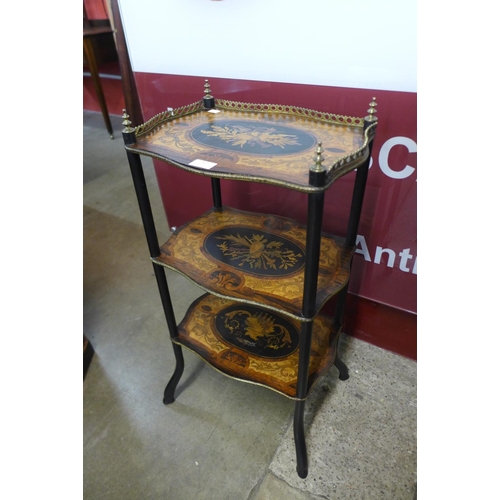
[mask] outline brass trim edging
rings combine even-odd
[[[136,138],[150,133],[155,128],[162,125],[162,124],[177,118],[189,115],[204,109],[203,101],[201,100],[194,103],[177,108],[175,108],[170,111],[164,111],[154,116],[144,123],[135,127]]]
[[[370,141],[374,138],[377,125],[376,121],[365,130],[363,145],[355,151],[337,160],[327,168],[326,184],[322,187],[308,186],[276,179],[254,175],[231,173],[211,172],[207,170],[200,170],[175,161],[165,156],[138,148],[133,144],[125,146],[125,150],[146,156],[166,162],[188,172],[207,177],[238,180],[248,182],[255,182],[288,188],[305,193],[315,193],[324,191],[330,187],[336,180],[359,167],[368,158]],[[317,120],[330,123],[358,128],[364,126],[364,118],[348,117],[292,106],[269,104],[251,104],[215,99],[216,107],[220,109],[281,114],[288,114]],[[191,104],[157,114],[143,124],[135,127],[136,139],[153,132],[157,128],[177,118],[195,113],[204,109],[202,100]]]
[[[278,114],[285,114],[303,118],[307,118],[332,124],[356,127],[364,127],[364,118],[345,116],[290,105],[252,103],[238,102],[221,99],[215,99],[216,108],[232,111],[255,112],[260,112]]]
[[[133,144],[124,146],[127,151],[151,157],[166,162],[191,173],[213,178],[230,179],[251,182],[258,182],[282,187],[306,193],[312,193],[325,191],[339,178],[357,168],[368,158],[369,150],[369,143],[373,140],[377,124],[377,120],[365,129],[363,145],[357,150],[337,160],[327,168],[327,179],[325,185],[321,187],[307,186],[256,175],[203,171],[175,161],[164,156],[137,148]],[[287,114],[334,124],[359,128],[364,126],[365,119],[332,114],[294,106],[266,104],[254,104],[216,99],[216,108],[228,110],[235,110],[245,112],[262,112],[278,114]],[[143,124],[135,127],[136,139],[146,135],[155,129],[172,120],[204,110],[203,101],[201,100],[192,104],[159,113]]]
[[[272,185],[306,193],[314,193],[323,191],[329,187],[330,187],[331,183],[324,187],[318,188],[319,187],[301,185],[288,182],[277,179],[272,179],[255,175],[251,175],[231,173],[212,172],[208,170],[201,170],[188,166],[167,158],[158,154],[149,152],[143,150],[125,145],[125,149],[130,152],[150,157],[162,161],[191,173],[207,177],[214,178],[226,179],[260,183]]]
[[[174,267],[157,260],[155,257],[150,257],[151,261],[155,264],[176,272],[207,293],[218,297],[222,299],[259,307],[263,309],[284,315],[301,323],[313,322],[319,313],[321,308],[318,309],[315,315],[311,318],[305,318],[279,308],[251,300],[239,298],[229,295],[224,295],[218,292],[209,289],[203,286],[192,278],[178,269]],[[339,291],[346,286],[344,285]]]
[[[201,289],[205,292],[223,299],[245,304],[255,306],[284,315],[301,323],[306,323],[313,322],[326,304],[330,300],[346,287],[345,286],[349,283],[351,272],[349,267],[348,271],[348,278],[342,286],[332,294],[327,296],[321,303],[313,317],[307,318],[299,316],[278,307],[271,306],[263,303],[235,297],[229,295],[225,295],[209,289],[203,286],[183,272],[174,267],[157,260],[154,256],[149,259],[155,264],[175,272],[179,274]]]
[[[219,373],[231,379],[265,388],[277,393],[293,401],[305,401],[310,394],[317,383],[331,368],[335,361],[338,352],[338,338],[337,341],[337,345],[335,348],[335,355],[320,374],[316,378],[316,379],[307,390],[307,395],[303,398],[299,398],[291,396],[277,389],[265,384],[248,380],[231,375],[223,371],[211,363],[201,355],[191,348],[173,338],[171,338],[172,343],[176,344],[198,356],[202,360],[213,369]],[[335,337],[339,337],[341,332],[341,327],[333,333]]]
[[[194,350],[181,342],[177,341],[173,338],[171,338],[172,343],[176,344],[189,351],[193,353],[200,358],[213,369],[223,375],[234,380],[262,387],[271,390],[292,400],[297,401],[305,401],[306,398],[302,399],[287,395],[287,394],[279,390],[265,384],[252,381],[241,378],[228,374],[212,364],[206,359]]]

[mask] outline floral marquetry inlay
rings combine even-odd
[[[301,270],[304,264],[304,250],[297,244],[284,238],[268,232],[256,232],[251,228],[242,227],[219,230],[209,235],[205,241],[204,246],[212,256],[229,265],[245,269],[246,271],[264,276],[284,275]]]
[[[276,123],[271,126],[257,121],[225,120],[215,123],[208,123],[197,127],[191,131],[191,138],[196,141],[207,146],[254,155],[288,155],[307,150],[315,145],[316,141],[314,136],[303,131]]]
[[[271,309],[303,321],[311,321],[301,315],[304,277],[306,228],[295,221],[278,216],[250,213],[224,207],[220,209],[213,209],[176,230],[167,243],[161,247],[161,256],[152,259],[157,263],[183,274],[207,291]],[[320,253],[317,300],[319,306],[347,283],[349,275],[349,265],[353,250],[344,246],[341,239],[323,234]]]
[[[161,159],[187,170],[203,175],[269,183],[307,192],[321,190],[327,187],[313,187],[309,182],[309,167],[318,143],[322,144],[324,160],[323,165],[327,171],[335,171],[335,176],[341,174],[337,167],[344,173],[357,167],[368,156],[368,139],[363,130],[363,119],[341,116],[294,107],[265,105],[247,105],[216,100],[215,109],[205,110],[202,102],[157,115],[143,125],[136,127],[136,143],[126,147],[131,151]],[[214,165],[207,169],[198,167],[200,160]]]
[[[279,315],[263,311],[255,307],[238,305],[226,307],[218,313],[215,320],[215,331],[226,341],[245,351],[265,357],[280,357],[291,354],[298,346],[299,340],[299,331],[290,321]]]
[[[276,146],[283,149],[287,146],[294,146],[299,145],[297,135],[289,135],[276,133],[276,129],[272,128],[245,127],[225,125],[226,126],[215,126],[210,130],[202,130],[201,132],[206,135],[219,138],[229,144],[242,147],[248,145],[252,146],[257,145],[264,148],[272,146]]]
[[[179,337],[173,341],[192,350],[224,374],[245,381],[268,387],[292,398],[296,398],[296,389],[298,374],[300,323],[286,318],[280,314],[269,312],[256,307],[237,303],[211,295],[204,295],[194,302],[179,326]],[[331,318],[320,316],[314,321],[313,327],[309,373],[309,388],[329,366],[334,359],[336,342],[339,332],[334,329]]]

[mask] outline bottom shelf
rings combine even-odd
[[[192,304],[178,328],[179,335],[174,342],[196,353],[212,366],[224,374],[243,381],[267,387],[293,399],[297,399],[296,391],[299,355],[299,342],[301,323],[276,313],[255,306],[229,300],[206,294],[199,298]],[[334,360],[339,331],[334,331],[332,318],[319,314],[314,321],[313,328],[309,372],[308,391]]]

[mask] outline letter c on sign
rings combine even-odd
[[[409,138],[402,136],[397,136],[386,141],[380,149],[379,158],[379,165],[384,174],[395,179],[403,179],[409,177],[416,169],[407,164],[404,169],[400,171],[396,171],[391,169],[388,163],[389,154],[392,148],[397,145],[402,145],[406,147],[410,153],[417,152],[417,146],[416,142]]]

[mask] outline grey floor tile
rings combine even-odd
[[[269,472],[264,478],[255,495],[250,497],[249,500],[323,500],[325,497],[320,497],[298,489],[294,488],[284,481],[279,479]]]
[[[306,406],[306,436],[309,458],[309,476],[304,480],[300,479],[295,472],[292,430],[288,430],[270,467],[271,472],[292,486],[328,499],[370,499],[413,500],[416,482],[416,363],[352,338],[348,340],[349,348],[344,350],[343,358],[350,369],[350,378],[344,382],[340,381],[334,368],[314,389]]]

